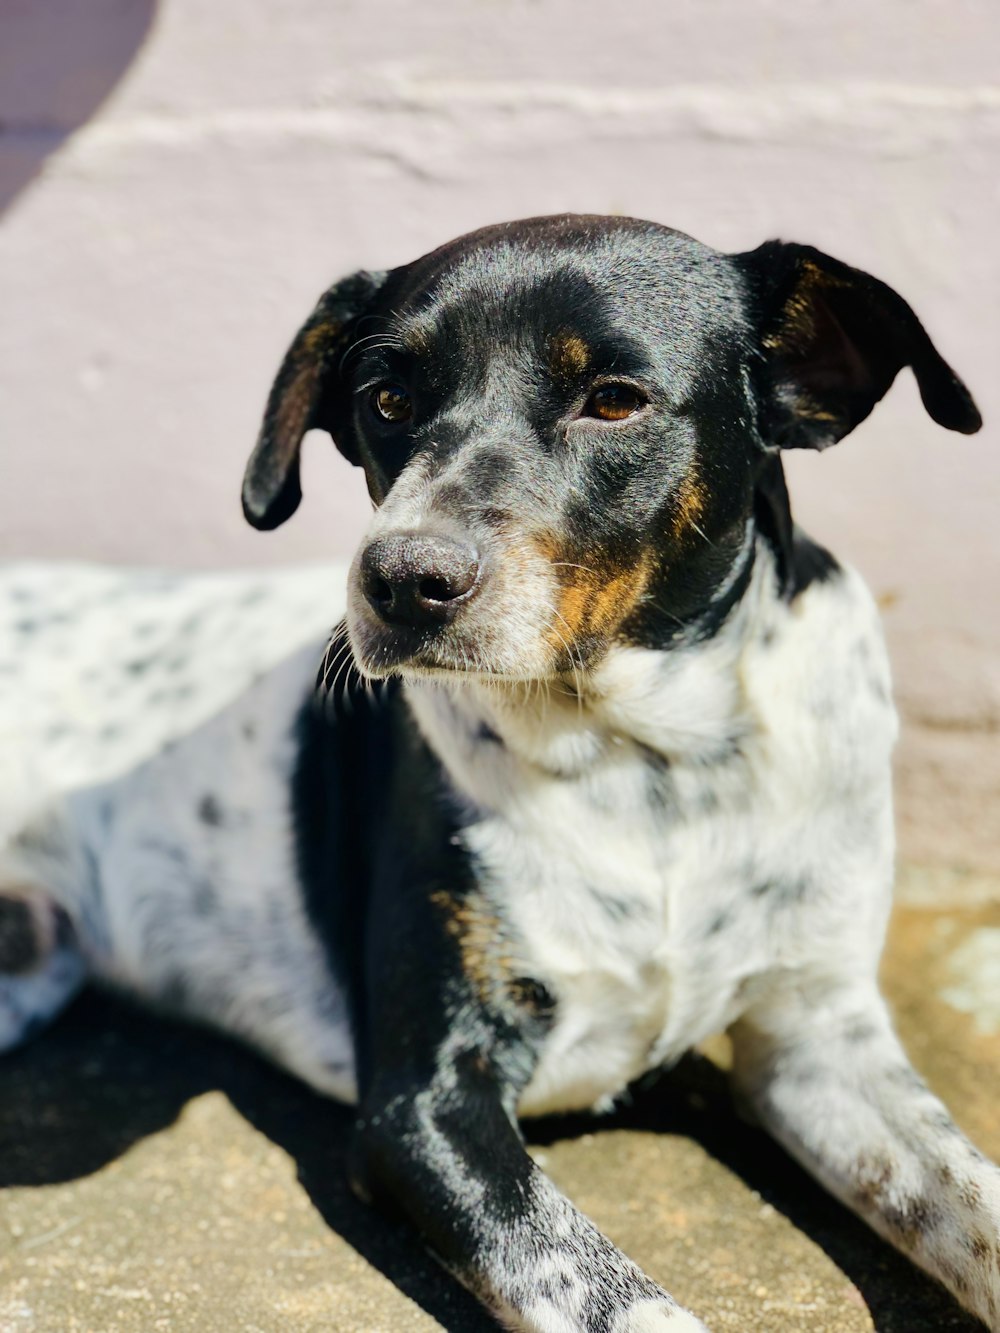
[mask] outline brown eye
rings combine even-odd
[[[632,416],[644,406],[647,400],[638,389],[624,383],[604,385],[594,391],[585,406],[584,415],[607,421],[620,421]]]
[[[373,409],[379,417],[388,422],[401,423],[409,420],[412,415],[412,406],[410,395],[399,385],[383,385],[372,393],[371,401]]]

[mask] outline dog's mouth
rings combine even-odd
[[[370,616],[355,616],[349,612],[347,620],[349,644],[354,663],[361,676],[374,680],[396,676],[415,679],[477,679],[495,682],[528,682],[559,675],[560,665],[543,641],[534,646],[534,651],[511,643],[500,625],[493,625],[487,632],[451,626],[435,631],[379,624]]]

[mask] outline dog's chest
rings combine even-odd
[[[718,811],[697,813],[679,801],[674,775],[629,744],[583,781],[542,784],[502,818],[481,820],[464,834],[478,864],[484,889],[501,908],[511,968],[543,981],[556,998],[555,1014],[534,1078],[523,1094],[520,1110],[527,1114],[594,1105],[649,1068],[727,1024],[735,994],[763,958],[742,953],[734,934],[723,929],[733,877],[746,874],[736,841],[718,843]]]

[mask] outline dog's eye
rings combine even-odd
[[[407,391],[398,385],[391,384],[381,386],[373,391],[371,398],[372,408],[379,417],[385,421],[393,423],[401,423],[409,420],[412,415],[412,404],[410,396]]]
[[[647,400],[639,390],[626,383],[605,384],[592,393],[584,409],[584,415],[598,418],[607,421],[616,421],[623,420],[633,415],[643,407]]]

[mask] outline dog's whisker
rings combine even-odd
[[[350,358],[363,352],[385,349],[400,352],[405,350],[404,344],[400,338],[383,333],[376,333],[358,339],[349,345],[342,354],[339,361],[338,368],[341,372]]]
[[[324,658],[322,679],[320,688],[327,693],[332,695],[335,691],[336,680],[344,663],[349,661],[352,655],[349,642],[344,641],[332,655],[329,647]],[[330,679],[333,675],[334,687],[330,688]]]
[[[549,563],[554,567],[565,567],[574,568],[590,574],[596,577],[600,577],[600,573],[588,566],[572,562],[560,561],[553,561]]]
[[[668,609],[655,599],[649,598],[644,604],[665,617],[680,627],[685,629],[689,627],[686,622]]]

